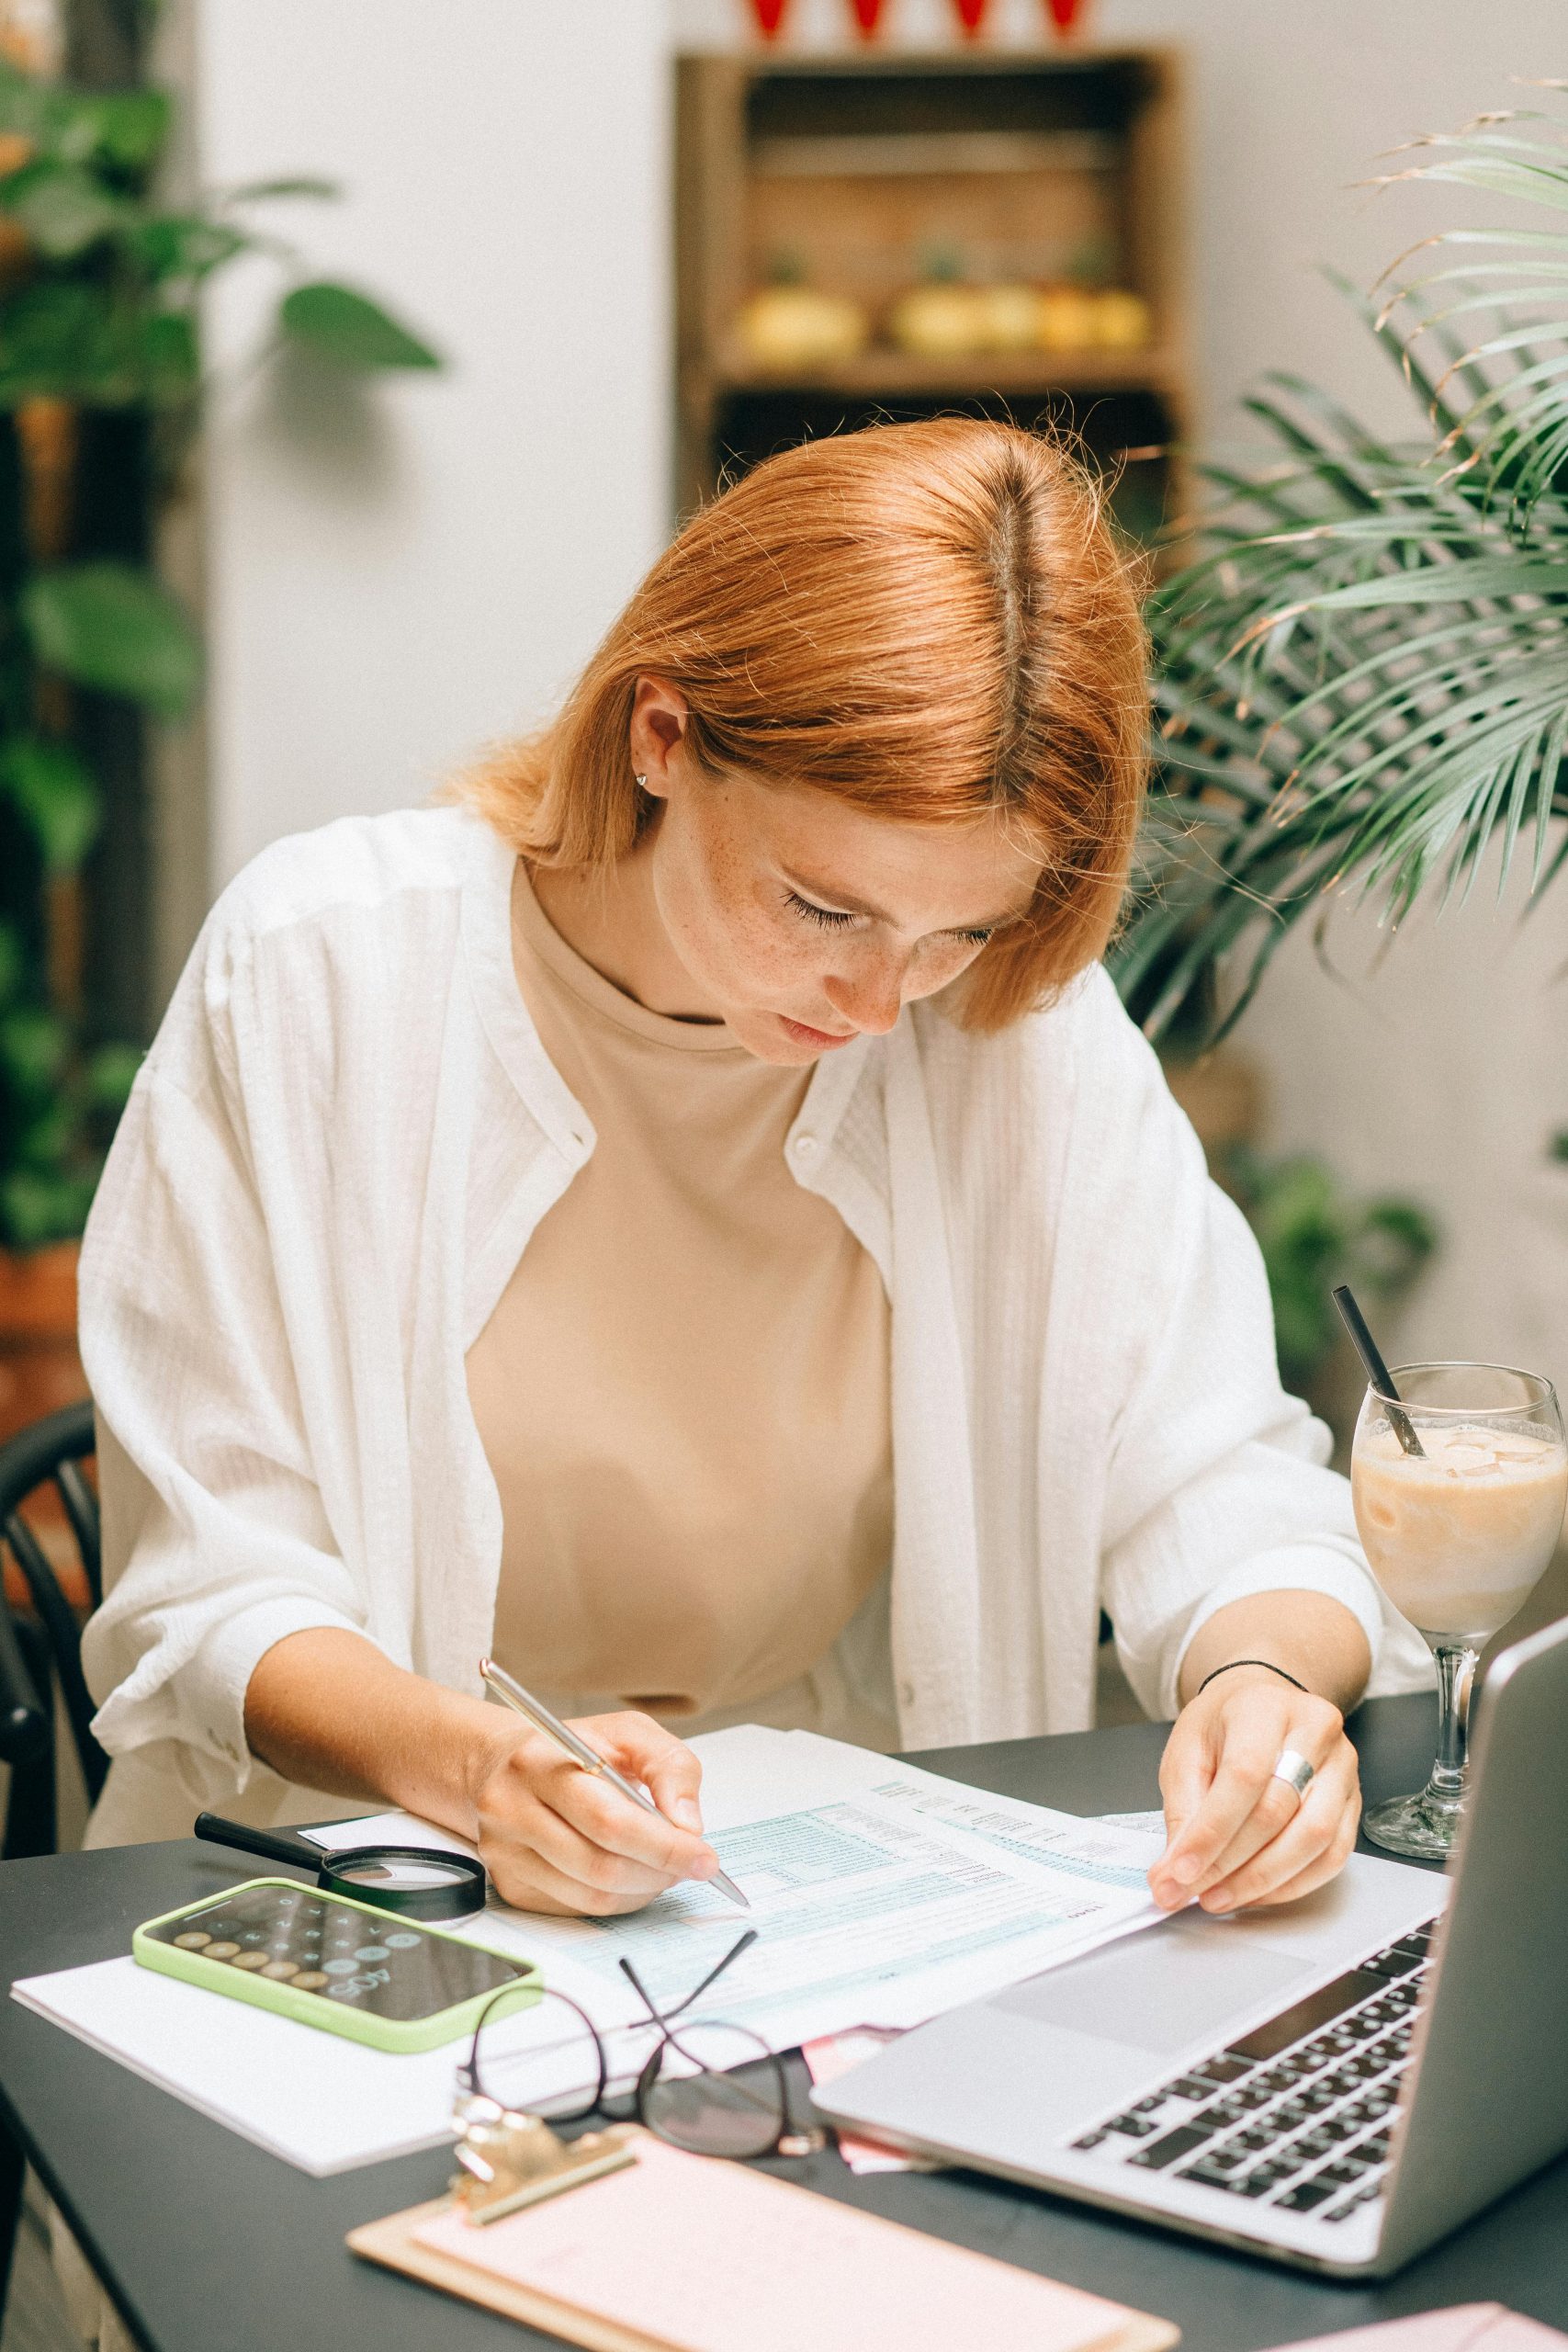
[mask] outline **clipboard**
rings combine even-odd
[[[1032,2352],[1164,2352],[1179,2339],[1173,2324],[1040,2277],[740,2165],[686,2154],[636,2131],[637,2164],[488,2224],[476,2223],[452,2198],[439,2199],[352,2231],[346,2242],[355,2255],[596,2352],[794,2352],[807,2341],[825,2352],[950,2352],[954,2342],[1029,2343]]]

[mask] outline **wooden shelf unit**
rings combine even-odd
[[[687,513],[728,475],[797,438],[882,419],[964,412],[1061,423],[1122,474],[1117,497],[1129,529],[1150,537],[1173,506],[1173,463],[1159,452],[1184,431],[1187,402],[1179,243],[1179,68],[1168,51],[1108,51],[966,55],[683,56],[676,64],[676,234],[679,503]],[[876,335],[855,357],[803,371],[758,368],[736,332],[741,306],[787,256],[811,285],[861,302],[876,322],[942,251],[977,282],[1054,283],[1086,275],[1137,291],[1149,306],[1153,332],[1146,346],[921,356]]]

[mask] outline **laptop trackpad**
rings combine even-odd
[[[1205,2036],[1220,2044],[1233,2021],[1275,1994],[1320,1971],[1306,1954],[1265,1948],[1224,1922],[1184,1915],[997,1994],[987,2006],[1069,2031],[1158,2052],[1188,2049]]]

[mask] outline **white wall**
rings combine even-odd
[[[310,168],[339,176],[348,200],[295,214],[314,260],[383,291],[453,355],[449,376],[385,387],[334,423],[254,396],[232,405],[211,447],[214,827],[219,880],[274,834],[339,812],[411,801],[471,745],[545,708],[660,540],[669,514],[668,52],[742,37],[743,0],[200,0],[202,149],[209,179]],[[1190,271],[1201,432],[1234,435],[1239,391],[1269,366],[1310,373],[1390,430],[1406,415],[1398,379],[1316,266],[1328,259],[1362,284],[1456,202],[1357,188],[1383,150],[1520,96],[1509,79],[1564,71],[1562,0],[1098,0],[1099,38],[1179,44],[1189,60]],[[1494,1353],[1568,1371],[1568,1177],[1544,1166],[1540,1141],[1568,1116],[1568,1068],[1559,1044],[1568,1001],[1551,977],[1568,959],[1568,888],[1519,935],[1483,901],[1402,939],[1375,979],[1363,978],[1379,937],[1364,921],[1336,924],[1339,982],[1323,977],[1303,938],[1282,953],[1247,1035],[1269,1066],[1278,1145],[1323,1150],[1354,1180],[1419,1190],[1450,1227],[1450,1249],[1409,1319],[1408,1348]],[[950,39],[945,0],[888,0],[890,34],[911,44]],[[842,0],[795,0],[794,39],[841,40]],[[1042,0],[992,0],[997,39],[1036,40]],[[241,337],[260,289],[239,288],[220,315],[224,338]]]
[[[226,400],[210,439],[209,474],[214,878],[220,882],[270,839],[345,810],[381,809],[417,800],[457,758],[544,711],[661,543],[667,525],[669,326],[665,35],[660,9],[638,0],[202,0],[197,23],[199,142],[205,179],[225,184],[307,171],[338,180],[344,200],[270,207],[318,270],[363,285],[400,311],[449,356],[448,373],[397,379],[333,402],[286,375]],[[250,266],[216,306],[213,334],[222,352],[246,351],[277,282],[271,269]]]

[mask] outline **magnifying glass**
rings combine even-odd
[[[369,1845],[325,1853],[307,1838],[288,1830],[262,1830],[204,1812],[197,1817],[193,1833],[200,1839],[311,1871],[320,1889],[411,1918],[431,1921],[465,1917],[483,1909],[489,1889],[485,1868],[477,1859],[439,1849],[387,1844]]]

